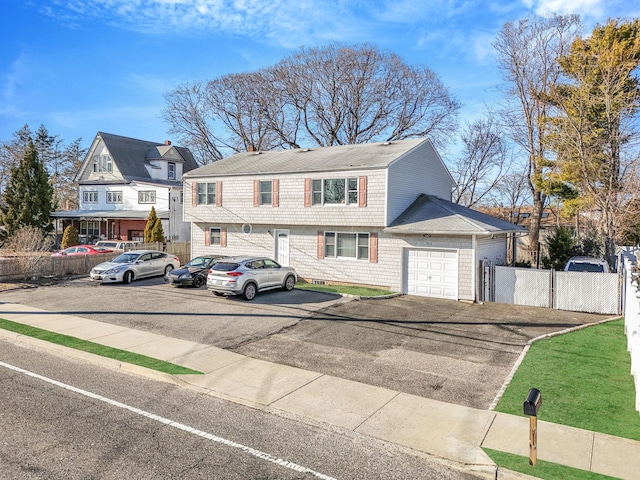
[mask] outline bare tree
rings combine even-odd
[[[172,127],[172,131],[184,145],[191,147],[201,164],[221,159],[223,151],[238,152],[250,146],[261,149],[282,148],[299,148],[302,144],[324,146],[396,140],[427,135],[437,146],[446,144],[457,126],[457,112],[460,106],[434,72],[425,67],[409,66],[393,53],[384,52],[371,45],[350,47],[333,44],[326,47],[303,49],[273,66],[256,72],[225,76],[208,82],[182,86],[166,94],[166,106],[162,114]]]
[[[25,226],[16,231],[4,242],[3,249],[9,253],[15,255],[25,279],[38,274],[38,267],[46,257],[53,243],[52,238],[44,233],[40,228],[29,226]]]
[[[545,176],[553,166],[553,158],[550,152],[548,131],[544,127],[548,112],[549,105],[545,98],[552,86],[556,83],[561,72],[557,59],[567,51],[571,42],[578,34],[580,27],[579,17],[574,15],[564,16],[555,16],[544,18],[534,17],[506,23],[499,32],[493,45],[498,53],[498,64],[506,84],[506,105],[502,112],[505,128],[509,131],[512,138],[526,153],[528,160],[526,169],[527,173],[527,181],[533,203],[531,215],[530,238],[530,249],[535,252],[538,248],[541,216],[548,198],[548,192],[545,187]]]
[[[505,140],[501,135],[499,126],[490,118],[480,119],[467,124],[466,129],[460,136],[464,147],[461,154],[451,168],[451,173],[454,179],[453,201],[468,207],[472,207],[486,200],[494,189],[498,186],[508,166],[508,158],[509,152]]]

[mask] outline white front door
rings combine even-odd
[[[275,230],[275,258],[278,263],[283,266],[289,266],[289,230]]]
[[[405,278],[406,294],[452,299],[458,300],[458,250],[432,249],[407,249],[405,253]]]

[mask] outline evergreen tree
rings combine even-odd
[[[552,268],[556,270],[562,270],[567,262],[576,252],[576,244],[572,230],[565,227],[558,227],[550,237],[546,240],[549,257],[543,258],[543,264],[545,268]]]
[[[144,243],[152,243],[153,229],[158,218],[154,207],[152,205],[150,213],[147,219],[147,222],[144,231]]]
[[[164,240],[164,234],[161,219],[157,217],[151,234],[151,241],[154,242],[163,242]]]
[[[71,224],[65,228],[61,244],[61,248],[64,249],[79,244],[79,234],[76,228]]]
[[[27,226],[38,228],[46,233],[54,230],[50,217],[52,210],[52,200],[53,190],[49,182],[49,177],[43,164],[39,159],[37,151],[32,140],[29,140],[24,156],[20,163],[10,169],[10,177],[8,186],[3,195],[4,202],[0,207],[0,224],[4,227],[3,236],[10,237],[22,227]]]

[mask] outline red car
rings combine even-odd
[[[51,255],[54,256],[80,255],[94,254],[109,253],[113,252],[113,250],[102,248],[95,247],[94,245],[76,245],[65,249],[55,253]]]

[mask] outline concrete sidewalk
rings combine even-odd
[[[250,358],[215,347],[73,316],[51,313],[19,304],[0,302],[0,318],[152,357],[204,372],[204,375],[170,375],[73,350],[0,329],[0,337],[16,343],[25,342],[60,351],[92,361],[196,389],[201,392],[273,413],[295,418],[308,423],[326,425],[359,433],[462,464],[487,478],[527,478],[518,474],[500,470],[497,475],[495,465],[482,449],[483,447],[529,457],[529,418],[459,406],[301,369]],[[637,479],[640,471],[640,442],[545,422],[538,421],[538,459],[628,480]]]

